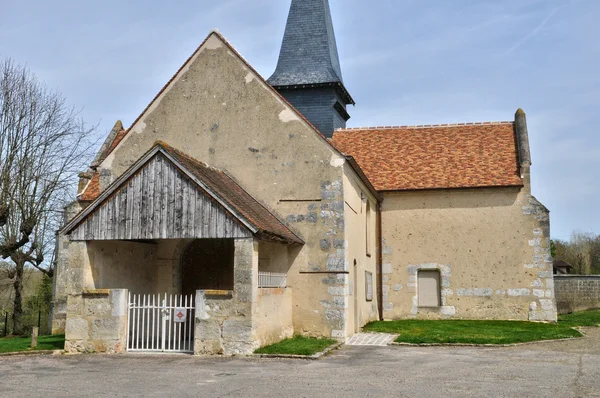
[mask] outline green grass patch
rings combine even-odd
[[[538,323],[517,321],[482,321],[460,320],[402,320],[398,321],[383,321],[371,323],[365,326],[363,330],[369,332],[381,332],[399,334],[396,342],[423,344],[458,343],[467,344],[508,344],[544,340],[558,339],[583,336],[578,332],[567,325]]]
[[[0,353],[16,352],[31,351],[30,344],[31,346],[31,337],[7,337],[0,339]],[[65,336],[63,335],[50,335],[46,336],[39,336],[37,348],[34,350],[58,350],[64,348]]]
[[[255,353],[262,354],[298,355],[311,356],[324,350],[338,341],[330,339],[315,338],[300,336],[296,336],[294,337],[275,344],[263,347],[255,351]]]
[[[600,325],[600,309],[594,309],[596,310],[591,310],[572,313],[571,314],[559,315],[558,320],[559,324],[572,327],[581,326],[596,326]]]

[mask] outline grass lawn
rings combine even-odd
[[[30,351],[31,337],[8,337],[0,339],[0,353]],[[47,336],[38,336],[38,344],[36,350],[56,350],[64,348],[65,336],[63,335],[51,335]]]
[[[397,321],[374,322],[365,326],[363,330],[369,332],[382,332],[398,334],[397,342],[424,344],[449,343],[480,344],[505,344],[575,337],[582,337],[581,333],[573,329],[570,325],[537,323],[516,321],[482,321],[460,320],[401,320]]]
[[[269,346],[263,347],[255,351],[255,353],[262,354],[274,354],[297,355],[311,356],[338,342],[336,340],[328,339],[322,339],[299,336],[294,337]]]
[[[560,325],[565,325],[573,327],[578,326],[596,326],[600,325],[600,309],[594,309],[596,310],[591,310],[579,312],[563,315],[559,315],[558,320]]]

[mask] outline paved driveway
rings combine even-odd
[[[123,396],[175,397],[182,396],[215,397],[487,397],[600,397],[600,328],[587,329],[588,338],[573,341],[535,344],[508,348],[413,347],[344,347],[321,361],[212,358],[201,358],[186,356],[104,355],[0,357],[0,397],[40,396],[46,397]]]

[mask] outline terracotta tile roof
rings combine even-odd
[[[94,172],[92,178],[87,185],[81,194],[78,199],[81,201],[92,201],[98,197],[100,193],[100,175],[98,172]]]
[[[128,130],[123,129],[119,131],[115,138],[106,152],[103,157],[106,158],[116,147],[122,140],[127,134]]]
[[[290,230],[264,206],[255,199],[236,182],[223,171],[216,169],[189,156],[163,142],[158,142],[155,144],[160,146],[168,153],[188,171],[205,184],[215,194],[238,212],[259,230],[257,235],[264,235],[291,243],[298,243],[303,244],[304,242]]]
[[[513,122],[488,122],[484,123],[473,123],[438,125],[360,128],[337,130],[331,141],[341,152],[354,157],[362,169],[378,191],[510,186],[522,186],[524,181],[520,178],[514,127]]]

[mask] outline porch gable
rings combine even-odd
[[[248,238],[256,235],[289,243],[303,243],[265,208],[248,194],[224,173],[190,158],[163,143],[158,143],[62,230],[72,241],[117,240],[191,239],[210,238]]]

